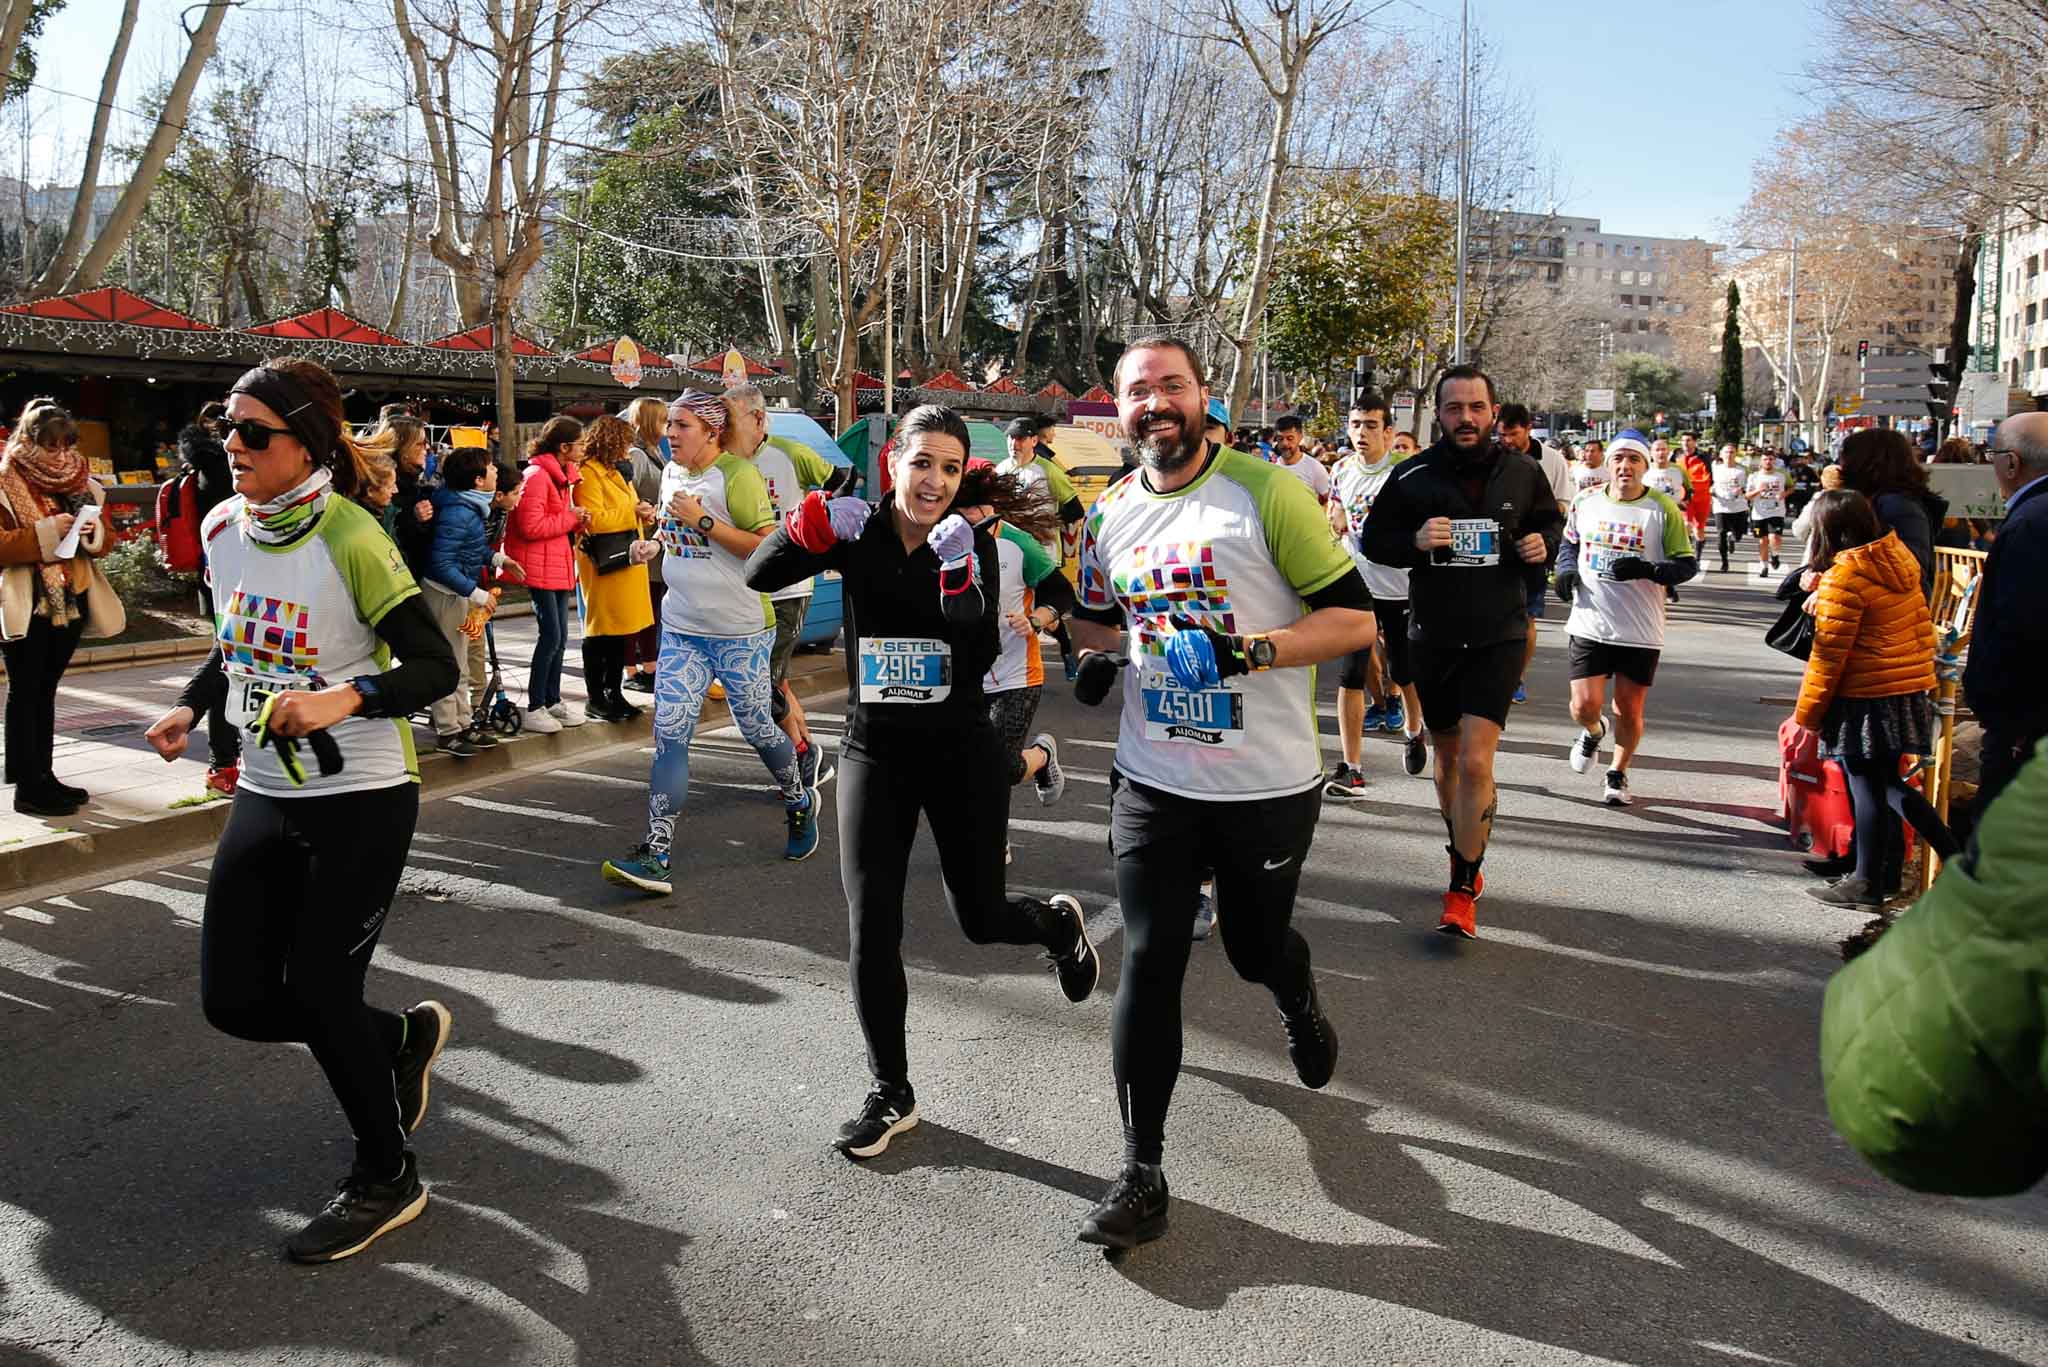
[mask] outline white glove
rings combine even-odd
[[[468,595],[468,601],[477,608],[490,609],[494,607],[495,601],[488,589],[480,586]]]
[[[629,558],[631,564],[638,565],[650,564],[661,556],[661,543],[656,540],[636,540],[631,546]]]

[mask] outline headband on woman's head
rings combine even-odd
[[[721,433],[727,424],[727,413],[721,399],[697,389],[686,389],[669,404],[670,413],[680,410],[689,411],[704,421],[714,434]]]
[[[230,393],[242,393],[259,400],[278,413],[286,426],[307,450],[317,465],[325,463],[338,447],[340,434],[328,413],[309,395],[298,381],[286,372],[259,366],[246,371],[231,388]]]

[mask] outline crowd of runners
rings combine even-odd
[[[1571,451],[1532,436],[1530,416],[1471,366],[1448,369],[1433,392],[1438,440],[1418,451],[1383,398],[1360,395],[1327,471],[1295,422],[1278,425],[1271,457],[1225,445],[1196,353],[1177,338],[1133,342],[1115,369],[1115,403],[1136,464],[1084,509],[1026,419],[1000,465],[972,457],[966,423],[940,406],[912,410],[895,431],[880,503],[849,494],[844,476],[763,444],[752,397],[686,392],[667,406],[650,481],[617,494],[629,532],[607,545],[585,515],[577,555],[659,567],[652,682],[655,740],[642,842],[602,864],[604,879],[654,896],[671,894],[695,723],[715,681],[785,804],[788,860],[816,851],[826,757],[779,678],[812,580],[829,570],[843,581],[848,715],[836,758],[838,865],[851,927],[849,975],[871,1083],[831,1142],[853,1160],[873,1158],[918,1123],[901,946],[910,850],[921,820],[932,831],[948,908],[969,942],[1040,950],[1069,1002],[1088,1000],[1102,971],[1078,898],[1016,896],[1005,886],[1011,789],[1056,804],[1066,788],[1057,738],[1033,727],[1055,642],[1079,702],[1117,708],[1108,846],[1125,932],[1110,1043],[1124,1142],[1113,1180],[1078,1232],[1082,1241],[1127,1249],[1167,1229],[1166,1124],[1182,1054],[1181,995],[1192,943],[1216,927],[1233,970],[1271,993],[1281,1038],[1305,1087],[1327,1084],[1340,1052],[1293,909],[1323,803],[1362,795],[1367,732],[1398,734],[1404,772],[1431,778],[1446,837],[1440,931],[1472,940],[1496,815],[1495,757],[1524,684],[1549,593],[1564,601],[1574,741],[1560,758],[1574,775],[1600,766],[1604,801],[1625,805],[1672,604],[1715,536],[1722,568],[1754,536],[1760,575],[1773,574],[1798,482],[1773,452],[1718,454],[1625,430]],[[288,1250],[303,1262],[342,1259],[417,1216],[427,1199],[411,1147],[453,1018],[432,1000],[398,1013],[364,1003],[364,976],[396,891],[418,812],[418,770],[406,717],[456,690],[463,669],[442,596],[488,611],[478,577],[495,553],[482,538],[423,589],[374,515],[352,500],[389,453],[347,427],[333,376],[305,360],[272,360],[243,376],[217,422],[236,488],[204,522],[209,589],[220,605],[218,647],[150,741],[173,758],[197,722],[220,711],[251,742],[208,886],[202,952],[206,1018],[241,1039],[307,1043],[356,1136],[353,1168]],[[1339,758],[1325,771],[1312,666],[1336,661]],[[463,465],[480,520],[494,491]]]

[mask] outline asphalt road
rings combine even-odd
[[[780,815],[752,755],[729,733],[700,741],[674,899],[638,902],[597,880],[595,860],[637,840],[647,755],[626,746],[569,770],[431,800],[369,990],[386,1005],[438,996],[456,1018],[417,1150],[434,1196],[425,1217],[354,1261],[310,1272],[282,1262],[278,1244],[348,1165],[347,1130],[306,1054],[218,1037],[199,1018],[195,962],[203,861],[35,895],[1,917],[0,1364],[209,1362],[688,1363],[1975,1363],[2048,1361],[2048,1212],[2039,1196],[1970,1204],[1901,1193],[1866,1170],[1829,1130],[1814,1064],[1818,1007],[1839,938],[1859,921],[1803,899],[1796,856],[1774,830],[1775,727],[1796,676],[1759,642],[1772,605],[1756,584],[1713,575],[1686,592],[1656,691],[1632,809],[1599,806],[1597,773],[1570,774],[1561,627],[1551,626],[1503,749],[1501,814],[1477,944],[1433,935],[1445,858],[1428,783],[1402,776],[1391,739],[1371,744],[1367,800],[1325,813],[1298,908],[1345,1051],[1327,1092],[1298,1086],[1267,994],[1235,979],[1215,941],[1197,950],[1186,988],[1188,1055],[1167,1138],[1175,1223],[1167,1239],[1114,1262],[1072,1238],[1119,1156],[1107,1033],[1121,946],[1103,835],[1113,716],[1078,708],[1057,685],[1041,714],[1067,742],[1070,794],[1050,811],[1017,797],[1015,885],[1078,892],[1104,945],[1105,979],[1094,1000],[1070,1007],[1033,953],[966,945],[947,920],[928,843],[912,866],[910,1049],[926,1122],[875,1163],[856,1167],[825,1148],[866,1087],[846,986],[836,830],[809,864],[782,863]]]

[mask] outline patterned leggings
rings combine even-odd
[[[1000,751],[1007,761],[1010,786],[1015,786],[1023,780],[1026,770],[1025,762],[1021,753],[1035,718],[1041,691],[1041,686],[1028,686],[987,695],[990,720],[997,734]]]
[[[712,637],[692,635],[662,628],[656,677],[654,722],[655,753],[651,769],[647,842],[655,854],[666,858],[671,850],[675,819],[688,796],[689,750],[704,700],[714,676],[725,688],[727,704],[742,734],[757,751],[788,802],[799,802],[803,797],[793,745],[772,718],[769,656],[774,637],[772,629],[741,637]]]

